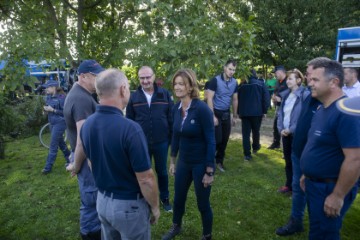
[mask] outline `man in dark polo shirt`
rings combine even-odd
[[[214,113],[215,136],[216,138],[216,161],[217,167],[221,172],[225,172],[223,163],[224,161],[226,147],[228,142],[231,130],[231,125],[237,117],[238,100],[237,93],[237,89],[238,85],[237,80],[233,77],[236,69],[236,60],[228,60],[224,66],[224,72],[210,80],[209,86],[207,92],[207,103],[209,107]],[[233,117],[231,117],[230,108],[231,104],[233,109]]]
[[[130,93],[128,81],[124,73],[116,69],[110,69],[100,73],[97,77],[95,85],[100,101],[95,113],[88,118],[83,125],[80,135],[84,150],[91,163],[93,175],[98,189],[97,208],[102,227],[102,239],[151,239],[151,233],[150,224],[156,223],[160,215],[159,207],[158,188],[155,175],[152,170],[148,152],[146,138],[140,126],[135,122],[124,117],[123,111],[129,101]],[[150,210],[153,215],[150,219]]]
[[[75,83],[66,98],[63,111],[67,127],[67,131],[68,137],[73,154],[71,161],[74,162],[67,167],[67,171],[72,171],[72,175],[77,175],[79,187],[81,204],[80,209],[80,231],[82,239],[87,240],[96,240],[101,238],[101,224],[96,209],[96,202],[97,190],[93,176],[89,167],[81,144],[78,137],[82,126],[88,116],[94,112],[97,104],[92,95],[95,91],[95,78],[97,74],[104,70],[95,60],[84,60],[80,65],[78,69],[78,82]]]
[[[340,111],[336,106],[337,101],[345,97],[342,89],[344,74],[341,64],[333,60],[325,59],[313,65],[312,81],[308,84],[311,88],[312,96],[318,99],[322,104],[314,115],[308,135],[308,140],[300,159],[300,164],[303,174],[300,183],[302,188],[305,192],[308,205],[310,227],[309,236],[309,240],[326,239],[340,239],[340,231],[343,219],[345,214],[351,205],[357,194],[357,187],[356,183],[360,174],[360,118],[355,116],[348,115]]]
[[[278,116],[277,111],[279,108],[282,100],[280,96],[280,93],[288,88],[286,82],[287,78],[286,71],[285,67],[280,65],[281,66],[276,66],[272,73],[274,73],[277,80],[272,98],[273,103],[275,107],[275,112],[276,110],[273,126],[273,143],[267,148],[270,149],[275,149],[280,148],[280,141],[281,139],[280,134],[277,127],[277,122]]]
[[[140,85],[136,91],[132,93],[126,109],[126,117],[140,124],[145,134],[147,140],[150,160],[153,156],[155,165],[160,193],[160,199],[165,211],[172,212],[172,207],[169,201],[168,176],[167,163],[169,143],[171,138],[173,120],[172,115],[173,101],[169,92],[163,88],[154,84],[155,74],[150,66],[143,66],[139,69],[138,74]]]

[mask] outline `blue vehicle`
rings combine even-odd
[[[336,54],[335,59],[341,63],[345,67],[350,67],[359,68],[360,66],[360,26],[357,27],[343,28],[338,29],[338,34],[336,48]]]

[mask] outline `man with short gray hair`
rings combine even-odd
[[[151,234],[150,224],[155,224],[160,216],[157,181],[151,167],[145,136],[140,126],[136,123],[124,117],[123,111],[129,101],[130,93],[128,80],[122,72],[116,69],[108,69],[97,76],[95,85],[100,101],[95,113],[88,118],[82,127],[80,135],[86,155],[91,163],[93,175],[98,189],[97,207],[102,229],[102,239],[151,239]],[[150,219],[150,210],[152,215]]]

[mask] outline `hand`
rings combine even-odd
[[[340,197],[333,193],[332,193],[325,199],[324,208],[325,216],[335,218],[340,216],[340,212],[343,206],[344,201],[343,198]]]
[[[172,176],[174,176],[176,172],[175,164],[174,163],[170,163],[169,170],[169,174]]]
[[[151,209],[152,215],[150,219],[151,226],[152,225],[153,225],[157,223],[160,216],[160,212],[159,207],[155,207],[157,208],[153,208]]]
[[[290,131],[286,129],[285,129],[281,131],[281,135],[284,136],[288,136],[290,133]]]
[[[75,167],[73,163],[68,163],[70,164],[66,167],[66,171],[67,171],[71,173],[71,177],[73,177],[77,175],[77,173],[75,171]]]
[[[54,108],[50,106],[45,106],[43,107],[45,111],[49,112],[53,112],[54,110]]]
[[[305,192],[305,175],[302,175],[300,179],[300,186],[303,192]]]
[[[214,180],[214,176],[208,176],[205,172],[203,179],[202,178],[202,183],[203,183],[205,188],[208,188],[206,187],[211,186]]]
[[[219,122],[216,116],[214,115],[213,119],[214,121],[214,126],[218,126]]]
[[[231,118],[232,126],[234,127],[236,123],[237,119],[237,115],[233,114],[235,115]]]
[[[263,114],[263,119],[266,119],[267,118],[267,114]]]
[[[281,102],[281,98],[277,96],[274,96],[274,101],[277,103]]]

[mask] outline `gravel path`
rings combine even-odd
[[[269,146],[272,142],[273,136],[272,138],[273,128],[273,118],[265,118],[262,123],[260,133],[260,143],[264,146]],[[242,139],[241,130],[241,120],[238,120],[238,121],[235,126],[235,127],[232,128],[232,131],[230,137],[232,139]]]

